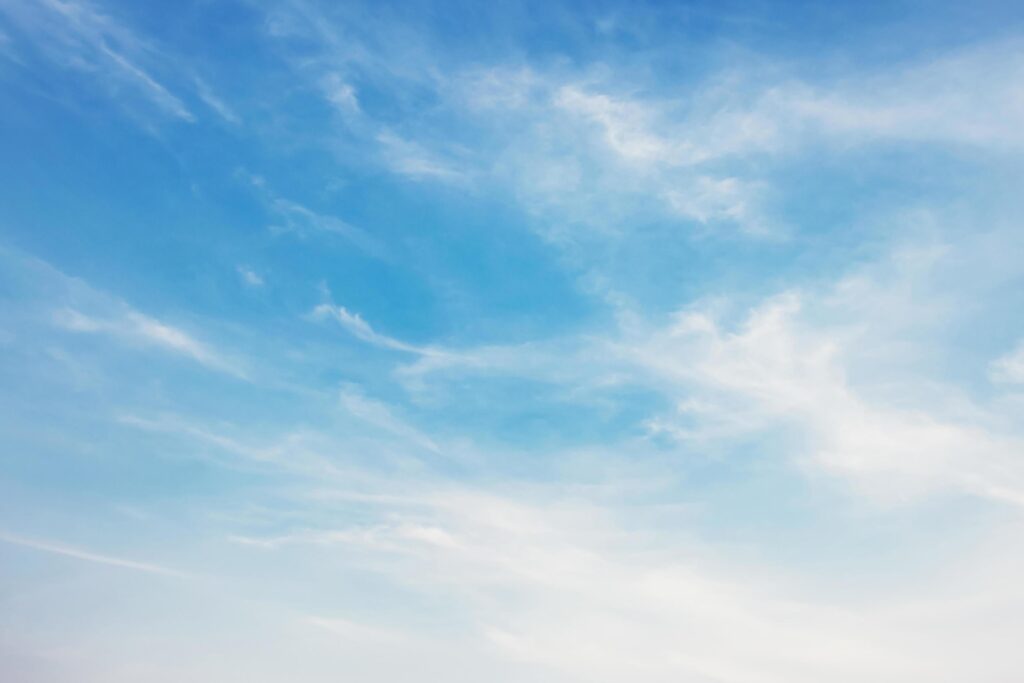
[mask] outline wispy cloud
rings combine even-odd
[[[347,241],[367,254],[379,258],[387,258],[387,249],[383,244],[367,231],[335,216],[313,210],[304,205],[281,196],[274,192],[262,177],[243,173],[242,174],[259,193],[269,209],[280,221],[270,225],[270,230],[277,234],[292,234],[304,240],[318,235],[325,236],[333,235]]]
[[[654,324],[635,312],[615,334],[580,336],[541,344],[461,349],[458,354],[425,355],[395,372],[412,390],[431,382],[464,382],[467,376],[509,375],[563,386],[571,395],[591,396],[623,386],[641,387],[672,402],[678,409],[649,416],[645,425],[654,432],[677,439],[689,448],[768,435],[787,444],[773,452],[786,463],[833,475],[870,499],[892,503],[936,495],[968,495],[1018,506],[1024,505],[1024,470],[1017,461],[1024,450],[1024,435],[1005,408],[970,399],[955,383],[945,383],[928,372],[909,372],[907,368],[941,347],[941,326],[954,325],[964,302],[1000,290],[1015,277],[1013,268],[984,282],[975,276],[973,294],[953,285],[982,270],[1000,271],[990,250],[917,243],[910,247],[895,244],[877,260],[810,285],[764,297],[743,314],[715,310],[720,301],[681,309],[666,325]],[[990,376],[997,382],[1018,382],[1018,353],[1012,352],[991,363]],[[361,319],[348,315],[353,334],[371,335]],[[1016,253],[1005,236],[999,241],[1005,254]]]
[[[336,617],[311,616],[306,618],[306,623],[326,631],[344,640],[365,645],[386,645],[393,646],[405,639],[402,634],[394,631],[368,625]]]
[[[273,226],[273,230],[284,233],[293,232],[301,236],[306,236],[318,232],[338,235],[365,249],[369,249],[375,243],[365,232],[341,219],[329,215],[318,213],[298,203],[279,197],[270,202],[272,207],[276,214],[284,219],[283,224]]]
[[[433,180],[456,184],[465,184],[470,178],[469,172],[453,159],[424,147],[421,143],[403,138],[390,131],[385,130],[377,135],[385,162],[395,173],[416,180]]]
[[[237,270],[239,277],[243,284],[250,287],[257,288],[262,287],[265,283],[262,276],[251,268],[244,266],[238,266]]]
[[[1024,449],[1024,440],[1019,435],[994,433],[983,426],[930,414],[927,406],[888,406],[878,397],[870,397],[849,383],[841,359],[847,342],[842,336],[800,321],[801,299],[797,294],[766,302],[752,312],[737,331],[722,330],[717,322],[704,314],[686,314],[659,340],[637,346],[637,360],[666,377],[674,377],[685,386],[705,387],[711,400],[731,399],[718,404],[736,431],[738,414],[756,429],[796,427],[810,437],[810,463],[846,478],[869,494],[898,499],[949,489],[1024,505],[1024,470],[1015,464]]]
[[[866,16],[846,7],[819,14],[706,7],[489,6],[455,21],[435,7],[287,0],[268,6],[247,3],[239,23],[201,2],[164,27],[165,11],[73,0],[0,0],[5,69],[74,100],[84,83],[149,121],[218,121],[233,126],[179,126],[140,156],[135,132],[77,119],[40,158],[58,163],[65,207],[51,208],[53,188],[14,183],[12,236],[64,266],[140,287],[121,299],[28,256],[0,249],[0,383],[12,387],[0,410],[4,504],[128,539],[143,533],[184,567],[216,563],[223,582],[172,581],[173,595],[133,592],[127,575],[187,576],[111,541],[107,552],[0,531],[6,554],[91,564],[72,585],[11,571],[13,602],[0,627],[19,636],[0,656],[0,668],[23,659],[53,680],[411,680],[692,683],[949,683],[1014,681],[1021,667],[1023,456],[1020,202],[1007,179],[1020,162],[1023,66],[1018,43],[995,37],[975,47],[949,45],[977,32],[975,24],[905,36],[928,44],[862,49],[864,36],[885,35],[883,11],[864,25],[833,27],[834,18]],[[135,215],[157,215],[171,233],[105,249]],[[101,183],[77,176],[96,141],[123,150]],[[12,108],[38,132],[59,120],[38,97]],[[426,338],[407,312],[442,314],[445,335]],[[153,262],[195,277],[182,289],[144,271]],[[267,228],[255,241],[225,221],[250,222],[254,201]],[[814,52],[789,29],[791,19],[815,29]],[[240,164],[257,164],[268,180],[236,170],[234,188],[221,183]],[[102,187],[141,190],[95,199]],[[168,173],[151,174],[164,152]],[[325,244],[339,251],[302,258]]]
[[[782,189],[766,168],[774,163],[786,163],[815,149],[838,153],[848,149],[896,142],[963,145],[996,152],[1020,144],[1018,133],[993,118],[993,112],[1016,111],[1021,103],[1003,84],[1020,82],[1023,68],[1013,41],[962,50],[938,59],[916,61],[896,68],[861,70],[834,79],[809,82],[778,65],[770,70],[740,63],[679,90],[640,80],[632,73],[617,73],[614,66],[580,72],[516,65],[475,66],[438,79],[422,64],[414,85],[433,94],[436,103],[429,117],[416,113],[416,126],[393,128],[372,124],[385,164],[396,173],[415,179],[484,185],[511,191],[525,208],[538,216],[537,230],[558,238],[604,228],[604,236],[622,236],[621,226],[642,213],[687,223],[706,233],[708,228],[737,228],[749,237],[780,237],[788,233],[771,207]]]
[[[78,335],[95,335],[109,338],[125,345],[156,350],[189,360],[212,370],[242,379],[248,379],[243,363],[182,328],[141,312],[121,299],[96,289],[81,279],[64,273],[46,262],[16,251],[0,248],[0,262],[5,268],[12,292],[17,292],[18,305],[9,308],[9,314],[20,316],[26,325],[42,325],[49,330],[57,330]]]
[[[442,450],[432,438],[396,415],[391,407],[384,403],[368,397],[357,386],[348,385],[343,387],[340,396],[341,405],[346,411],[364,421],[410,442],[435,454],[441,454]]]
[[[461,489],[420,497],[419,506],[379,510],[393,521],[369,527],[334,530],[309,530],[253,543],[265,549],[300,557],[308,550],[372,562],[376,572],[408,591],[441,594],[470,613],[473,634],[461,648],[493,653],[501,661],[529,663],[557,679],[612,681],[639,675],[646,680],[815,681],[826,675],[852,681],[883,672],[911,681],[933,680],[942,668],[927,654],[932,647],[969,637],[974,647],[985,639],[979,633],[998,633],[1000,620],[1013,609],[984,598],[975,579],[955,578],[942,582],[948,598],[920,599],[912,597],[856,604],[835,597],[802,595],[797,583],[754,567],[731,565],[705,544],[664,535],[641,538],[625,533],[614,510],[591,501],[540,498]],[[997,671],[1008,662],[1006,648],[992,647],[992,671]],[[946,658],[943,665],[964,672],[972,666],[969,658]],[[936,615],[962,625],[952,633],[934,625]],[[364,630],[344,622],[342,633],[358,637]],[[1015,590],[1010,604],[1018,605],[1022,596]]]
[[[993,361],[990,366],[990,376],[993,381],[1003,383],[1024,383],[1024,344],[1020,344],[1011,352]]]
[[[339,450],[344,446],[326,434],[299,428],[271,438],[256,438],[248,430],[232,425],[210,424],[202,419],[176,415],[143,416],[123,413],[116,416],[115,421],[131,428],[214,449],[212,457],[202,457],[212,464],[234,470],[270,471],[279,476],[284,475],[308,477],[324,483],[344,478],[357,479],[353,472],[342,467],[343,455]]]
[[[638,102],[613,99],[607,95],[590,93],[573,86],[563,86],[554,95],[555,106],[596,123],[601,130],[603,139],[612,150],[625,159],[640,162],[664,161],[674,155],[673,144],[668,140],[658,137],[652,130],[649,110]]]
[[[116,567],[146,573],[177,578],[192,578],[189,574],[156,564],[107,555],[81,549],[58,543],[15,535],[5,532],[0,532],[0,542],[6,543],[77,560]]]
[[[195,79],[196,92],[200,99],[225,121],[238,126],[242,122],[240,116],[229,106],[224,101],[211,87],[206,81],[197,77]]]
[[[758,202],[763,191],[764,184],[728,177],[697,176],[678,189],[665,190],[664,197],[673,212],[703,225],[728,224],[740,225],[748,234],[771,233],[771,229],[767,224],[767,220],[762,214]]]
[[[90,334],[103,334],[157,348],[186,357],[211,369],[245,378],[245,374],[240,369],[209,347],[180,329],[135,311],[127,309],[113,316],[102,315],[98,316],[87,314],[72,308],[62,308],[54,313],[53,320],[56,325],[71,332]]]
[[[349,83],[345,82],[339,74],[331,73],[324,77],[322,85],[325,96],[338,112],[345,116],[351,116],[361,113],[358,97],[355,88]]]
[[[126,86],[166,116],[188,122],[196,121],[186,104],[140,64],[160,60],[160,56],[153,47],[111,16],[100,12],[88,3],[75,0],[44,0],[38,3],[13,0],[0,7],[36,45],[40,52],[55,64],[83,73],[99,81],[114,97]]]
[[[327,303],[323,303],[316,306],[310,314],[314,319],[323,320],[327,319],[335,321],[356,338],[375,346],[400,351],[427,356],[445,356],[450,355],[441,350],[430,347],[411,344],[377,332],[357,313],[351,312],[343,306]]]

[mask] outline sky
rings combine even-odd
[[[1013,2],[890,1],[482,2],[275,0],[0,0],[0,679],[22,683],[440,682],[551,683],[1013,683],[1024,668],[1024,160],[1024,4]]]

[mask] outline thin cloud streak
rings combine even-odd
[[[209,347],[182,330],[132,310],[128,310],[115,317],[99,317],[87,315],[72,308],[63,308],[54,313],[53,320],[56,325],[71,332],[89,334],[104,334],[130,341],[135,341],[186,357],[208,368],[235,376],[242,380],[247,378],[245,373]]]
[[[40,51],[55,63],[99,80],[115,96],[120,85],[127,85],[166,116],[190,123],[197,119],[182,101],[139,64],[137,60],[160,61],[158,53],[128,28],[85,3],[72,0],[44,0],[38,3],[12,0],[0,9],[10,17],[34,40]]]
[[[145,573],[182,579],[194,578],[192,575],[160,565],[101,554],[53,542],[29,538],[0,531],[0,542],[36,550],[47,553],[92,563],[122,568]]]
[[[351,312],[343,306],[326,303],[318,304],[309,314],[314,320],[334,320],[353,336],[360,340],[377,347],[400,351],[428,357],[448,358],[457,355],[437,348],[410,344],[386,335],[377,332],[357,313]]]

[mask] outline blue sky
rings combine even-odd
[[[419,681],[784,683],[1016,681],[1024,667],[1024,548],[1024,194],[1024,6],[1012,2],[334,3],[308,0],[147,3],[71,0],[0,0],[0,675],[21,682]]]

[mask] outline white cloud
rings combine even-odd
[[[188,122],[194,122],[195,118],[182,102],[148,74],[119,53],[110,49],[106,45],[102,45],[99,50],[108,57],[120,70],[126,77],[134,81],[147,93],[149,98],[164,111]]]
[[[732,564],[707,546],[664,530],[656,535],[629,534],[617,509],[547,489],[550,499],[451,486],[401,507],[382,501],[368,506],[390,521],[368,527],[298,532],[263,547],[299,559],[314,547],[318,557],[330,556],[373,567],[377,576],[403,590],[444,600],[448,621],[466,622],[464,638],[447,644],[484,655],[492,668],[524,663],[538,667],[534,677],[555,681],[701,681],[790,683],[894,677],[902,681],[956,681],[967,675],[994,681],[1020,663],[1012,642],[997,637],[1024,597],[1012,580],[993,573],[982,560],[960,562],[959,571],[933,577],[929,599],[908,588],[901,597],[843,598],[844,578],[824,582],[837,592],[812,598],[796,577],[783,577],[747,562]],[[420,646],[432,645],[414,630],[392,640],[396,650],[413,652],[410,637]],[[1004,568],[1018,566],[1021,560],[1004,549],[984,558]],[[379,632],[343,620],[339,636],[358,638]]]
[[[953,491],[1024,505],[1024,468],[1020,463],[1024,440],[1020,434],[1001,432],[978,418],[980,407],[949,417],[934,404],[903,405],[904,400],[889,398],[880,390],[870,391],[871,382],[851,383],[845,366],[850,356],[881,342],[843,328],[829,329],[802,316],[803,295],[793,293],[768,301],[751,311],[737,330],[725,329],[707,313],[683,313],[672,327],[626,349],[627,354],[660,377],[678,382],[678,391],[705,398],[705,410],[716,405],[734,438],[740,426],[752,431],[780,429],[795,433],[792,457],[803,452],[806,463],[846,479],[865,494],[885,500],[906,500],[920,495]],[[672,422],[661,419],[653,425],[663,431],[673,432]],[[715,430],[714,413],[699,416]],[[679,428],[676,432],[689,439],[691,431]]]
[[[1024,343],[1018,345],[1016,349],[1001,357],[992,362],[990,366],[990,377],[994,382],[1007,383],[1024,383]]]
[[[637,222],[638,216],[693,222],[705,228],[737,228],[749,235],[767,236],[775,232],[765,214],[764,199],[772,190],[771,184],[749,176],[743,167],[725,169],[709,165],[756,151],[760,152],[777,145],[774,131],[762,130],[730,109],[695,105],[684,107],[680,100],[650,95],[643,97],[615,92],[615,81],[565,82],[564,77],[545,77],[534,74],[530,80],[529,97],[516,107],[500,109],[501,130],[494,133],[509,140],[494,164],[495,177],[511,186],[524,206],[538,216],[542,234],[569,245],[582,233],[618,237],[636,234],[623,226]],[[699,102],[711,95],[698,91],[690,97]],[[480,116],[496,117],[486,109]]]
[[[449,353],[430,347],[413,345],[377,332],[357,313],[353,313],[342,306],[325,303],[316,306],[310,314],[315,320],[332,319],[338,323],[356,338],[375,346],[426,356],[435,356],[448,357]]]
[[[306,618],[307,623],[324,630],[346,641],[366,646],[384,646],[394,647],[406,639],[400,633],[337,617],[310,616]]]
[[[178,578],[189,578],[188,574],[156,564],[117,557],[98,553],[69,546],[59,543],[29,538],[0,531],[0,542],[6,543],[65,557],[88,562],[128,569],[135,571]]]
[[[264,471],[271,470],[279,474],[286,472],[300,476],[308,476],[322,482],[332,481],[342,477],[348,481],[358,480],[358,476],[350,470],[343,470],[337,463],[340,454],[336,452],[338,444],[321,433],[298,428],[272,439],[254,437],[251,428],[233,427],[180,416],[163,414],[153,417],[145,417],[129,414],[121,414],[116,417],[116,422],[140,430],[163,435],[215,449],[211,454],[203,450],[190,451],[213,464],[233,470],[243,469]]]
[[[17,304],[7,312],[40,339],[51,340],[54,328],[79,335],[102,336],[132,347],[153,349],[195,362],[209,369],[248,381],[249,377],[242,361],[215,348],[186,330],[138,311],[123,300],[93,288],[81,279],[68,275],[45,262],[16,251],[0,249],[0,261],[8,276]],[[57,347],[48,354],[49,358],[67,365],[77,365],[74,351]],[[82,366],[83,377],[89,375],[99,377],[98,369]]]
[[[417,180],[430,180],[456,184],[462,184],[469,180],[469,173],[453,159],[428,149],[418,142],[402,138],[392,131],[384,130],[378,134],[377,138],[385,164],[396,173]]]
[[[356,385],[347,385],[342,388],[340,395],[341,406],[349,413],[368,423],[383,429],[435,454],[442,454],[441,449],[435,441],[425,434],[394,414],[392,408],[382,402],[369,398]]]
[[[200,99],[224,120],[229,123],[236,125],[241,124],[241,119],[235,111],[229,106],[224,101],[202,78],[195,78],[196,92]]]
[[[359,114],[361,110],[355,88],[350,84],[346,82],[337,74],[332,73],[324,78],[322,84],[324,93],[329,102],[342,114],[348,116],[355,114]]]
[[[357,244],[368,248],[373,241],[364,231],[339,218],[316,212],[300,204],[283,198],[277,197],[272,200],[271,205],[274,211],[280,216],[284,218],[284,224],[273,228],[278,232],[294,232],[302,236],[307,236],[312,232],[332,233],[343,237]]]
[[[699,176],[679,189],[666,190],[664,197],[674,213],[705,225],[719,223],[732,223],[739,226],[748,233],[769,233],[770,229],[766,227],[765,221],[757,207],[758,195],[762,192],[760,183],[753,183],[732,177],[718,178],[706,176]]]
[[[292,234],[303,240],[316,235],[334,235],[346,240],[367,254],[379,258],[387,258],[387,248],[367,231],[335,216],[315,211],[299,203],[278,195],[269,187],[263,178],[240,171],[239,174],[249,182],[269,208],[281,220],[270,227],[271,231],[277,234]]]
[[[212,349],[182,330],[135,311],[127,309],[111,315],[90,315],[72,308],[62,308],[54,313],[53,320],[56,325],[72,332],[109,335],[125,340],[159,348],[166,351],[187,357],[211,369],[231,374],[244,379],[244,373]]]
[[[410,390],[422,391],[428,382],[461,382],[469,375],[509,374],[559,386],[577,401],[623,386],[641,387],[672,402],[678,409],[652,415],[644,423],[650,431],[704,447],[765,435],[772,437],[772,458],[837,477],[868,498],[889,503],[917,500],[932,495],[965,495],[1024,507],[1024,434],[1007,408],[972,396],[959,383],[941,378],[936,372],[963,352],[952,337],[961,326],[960,315],[979,315],[978,301],[998,300],[990,293],[1002,291],[1020,275],[1016,243],[1006,232],[994,237],[955,234],[950,243],[937,239],[895,244],[875,261],[760,301],[737,321],[728,306],[684,309],[669,324],[652,324],[634,310],[617,333],[584,336],[533,344],[462,349],[459,353],[418,359],[395,372]],[[992,379],[1009,382],[1017,376],[1019,356],[1015,351],[992,364]]]
[[[250,268],[245,266],[238,266],[237,270],[240,278],[245,285],[257,288],[262,287],[265,283],[262,276]]]
[[[705,83],[682,95],[666,95],[663,88],[643,98],[601,91],[617,84],[609,77],[604,84],[562,86],[552,98],[556,106],[599,124],[606,145],[622,158],[636,162],[674,166],[694,166],[725,159],[794,152],[809,142],[868,144],[889,140],[965,144],[997,150],[1024,142],[1018,129],[1007,123],[1007,112],[1024,112],[1024,99],[1017,94],[1024,81],[1024,64],[1018,42],[1010,41],[963,49],[940,58],[870,72],[860,71],[836,81],[814,84],[775,74],[766,79],[740,78],[743,68],[710,76]]]
[[[454,92],[456,97],[465,101],[471,108],[489,112],[492,115],[517,110],[530,105],[545,85],[531,69],[524,67],[512,68],[493,67],[473,70],[447,84]]]
[[[403,115],[403,126],[361,112],[359,133],[342,148],[405,177],[508,192],[533,218],[534,230],[569,249],[596,237],[607,240],[636,234],[635,225],[680,220],[683,229],[735,229],[756,238],[789,236],[789,229],[773,207],[785,206],[773,162],[788,163],[800,155],[844,152],[854,148],[893,142],[963,146],[995,152],[1018,147],[1022,140],[1010,122],[1023,105],[1017,94],[1024,70],[1017,44],[1009,41],[951,51],[945,56],[870,69],[835,69],[830,76],[813,80],[766,56],[737,57],[702,80],[668,81],[661,75],[613,62],[574,68],[565,64],[539,65],[519,58],[458,68],[438,63],[437,52],[426,48],[421,34],[385,23],[364,26],[366,34],[354,35],[324,9],[307,6],[280,11],[292,19],[287,25],[321,44],[319,55],[297,59],[296,69],[339,110],[354,110],[351,72],[394,90],[427,93],[432,104],[424,109],[397,95],[392,103]],[[351,115],[343,123],[350,134]]]
[[[1024,99],[1018,95],[1024,80],[1024,66],[1019,41],[1011,40],[963,50],[930,61],[859,77],[833,88],[794,94],[790,103],[792,113],[834,134],[866,136],[867,141],[878,138],[959,143],[998,150],[1021,145],[1024,141],[1019,128],[1008,124],[1009,120],[1024,113]]]
[[[596,122],[602,129],[604,138],[609,147],[625,159],[641,162],[662,162],[673,153],[671,142],[659,137],[652,132],[651,113],[638,102],[614,99],[604,94],[592,94],[573,86],[565,86],[556,93],[554,100],[555,105]]]
[[[189,123],[196,119],[183,102],[139,64],[144,61],[159,61],[159,56],[153,48],[111,17],[96,10],[86,3],[69,0],[44,0],[40,2],[26,2],[22,0],[11,0],[0,9],[16,22],[36,43],[41,52],[58,65],[90,75],[106,85],[112,95],[116,95],[122,86],[127,86],[166,115]]]

